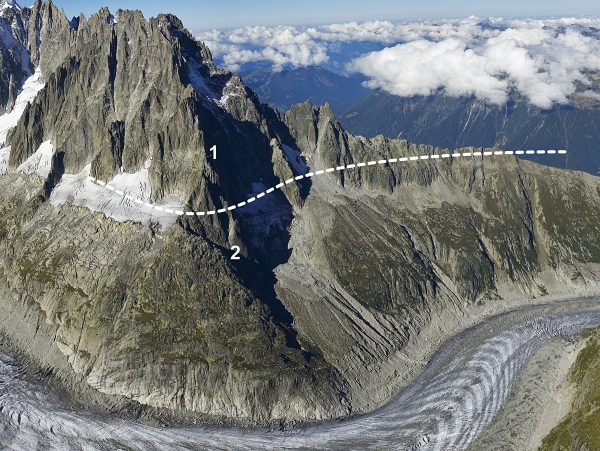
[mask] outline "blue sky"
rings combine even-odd
[[[491,1],[458,0],[454,1],[442,0],[285,0],[201,0],[166,1],[148,0],[143,2],[127,0],[109,0],[80,2],[80,0],[53,0],[56,5],[65,9],[69,17],[84,12],[87,16],[102,6],[107,6],[113,11],[120,9],[141,9],[148,18],[160,12],[171,12],[180,17],[188,28],[195,30],[218,28],[229,28],[247,25],[306,24],[319,24],[353,20],[387,19],[394,20],[428,18],[456,18],[474,15],[482,17],[494,16],[509,17],[569,15],[600,15],[600,5],[599,0],[573,0],[569,2],[562,0],[513,0]]]

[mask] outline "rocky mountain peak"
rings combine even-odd
[[[20,88],[27,77],[32,71],[32,66],[29,54],[25,48],[27,20],[27,11],[23,11],[14,1],[1,1],[0,6],[0,114],[12,109]]]
[[[26,32],[25,25],[27,18],[27,14],[23,14],[20,6],[15,2],[2,0],[0,3],[0,19],[5,24],[2,28],[2,40],[5,45],[9,44],[11,38],[22,44],[24,41]]]
[[[20,5],[14,0],[0,0],[0,14],[4,14],[5,10],[12,9],[17,10],[15,11],[20,11],[21,9]]]
[[[118,11],[115,16],[105,7],[88,18],[80,18],[75,26],[49,2],[35,6],[32,15],[39,22],[34,39],[29,34],[29,41],[47,84],[25,111],[18,125],[9,133],[7,142],[11,147],[9,164],[12,171],[34,155],[44,142],[51,141],[54,149],[54,160],[49,178],[57,183],[66,175],[82,174],[84,170],[94,177],[109,181],[121,174],[137,174],[146,170],[151,200],[159,203],[173,198],[184,210],[205,211],[223,208],[227,203],[246,199],[260,186],[272,186],[296,173],[291,158],[283,149],[296,147],[285,125],[273,110],[263,105],[252,91],[246,87],[239,76],[215,66],[210,50],[190,34],[177,17],[166,13],[147,20],[140,11]],[[188,218],[182,219],[193,230],[225,243],[244,232],[238,218],[220,218],[199,222]],[[274,230],[285,226],[291,206],[301,202],[300,192],[294,187],[285,196],[280,193],[282,218],[275,220],[279,225]],[[214,160],[211,149],[215,145],[219,156]],[[52,186],[46,194],[52,196]]]
[[[2,30],[0,86],[6,106],[35,67],[42,71],[44,84],[8,135],[2,158],[8,157],[7,173],[0,177],[0,287],[2,310],[11,321],[0,321],[0,332],[65,379],[105,394],[112,401],[117,397],[178,415],[207,413],[256,422],[333,418],[378,407],[390,398],[406,365],[405,347],[440,311],[466,318],[481,305],[500,301],[504,293],[526,296],[597,282],[600,253],[597,236],[600,186],[594,177],[552,170],[505,156],[496,164],[473,154],[457,159],[419,159],[446,151],[380,136],[370,139],[345,132],[328,106],[296,105],[283,116],[263,104],[238,75],[214,65],[209,48],[194,39],[177,18],[169,14],[147,19],[138,11],[100,12],[71,21],[50,2],[36,2],[31,9],[20,10],[25,39],[18,38],[6,17],[0,18]],[[146,212],[147,203],[172,210],[166,227],[156,209]],[[88,175],[109,184],[115,192],[92,183]],[[130,202],[124,194],[135,192],[138,203]],[[42,159],[47,164],[41,172],[33,166]],[[233,245],[239,248],[239,260],[232,260]]]

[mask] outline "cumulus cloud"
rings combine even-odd
[[[480,19],[472,17],[461,21],[397,23],[378,21],[361,23],[353,22],[315,27],[249,27],[228,31],[211,31],[197,36],[205,41],[226,66],[236,70],[247,63],[260,61],[270,63],[277,70],[287,66],[294,67],[325,64],[332,59],[340,45],[364,42],[377,43],[379,50],[362,55],[350,61],[342,61],[349,72],[359,72],[367,78],[366,86],[401,96],[428,95],[441,91],[452,96],[474,96],[495,104],[504,103],[514,92],[526,97],[532,104],[542,108],[548,108],[557,103],[564,104],[577,89],[593,90],[589,74],[600,71],[600,18],[568,18],[545,20],[526,20]]]
[[[456,96],[465,95],[475,95],[495,103],[505,102],[507,95],[507,81],[488,74],[486,59],[465,46],[463,42],[455,38],[451,38],[438,42],[421,40],[399,45],[366,55],[353,61],[349,67],[370,77],[366,85],[372,88],[380,88],[398,96],[429,95],[444,88],[447,94]]]
[[[237,29],[226,32],[220,32],[215,30],[198,35],[197,37],[208,45],[215,56],[222,58],[224,64],[235,71],[244,63],[263,61],[269,62],[273,64],[274,69],[279,70],[285,66],[297,67],[302,66],[319,65],[328,61],[327,47],[326,43],[315,39],[311,36],[310,31],[295,27],[285,26],[272,27],[257,26]]]
[[[511,92],[517,92],[528,99],[532,104],[541,108],[549,108],[556,103],[565,104],[580,85],[590,85],[589,72],[600,71],[600,34],[593,28],[561,21],[516,21],[500,27],[485,27],[483,23],[470,34],[432,39],[430,35],[362,56],[348,64],[349,69],[363,74],[369,78],[367,85],[372,88],[380,88],[399,96],[426,95],[441,91],[453,96],[463,96],[472,95],[496,104],[506,102]]]

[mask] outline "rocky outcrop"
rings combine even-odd
[[[323,355],[343,373],[359,398],[353,398],[353,404],[374,407],[394,393],[395,381],[409,365],[398,356],[411,337],[442,310],[499,304],[517,296],[538,297],[598,283],[600,249],[596,243],[600,186],[596,177],[553,169],[507,157],[493,159],[477,158],[387,165],[379,170],[360,168],[325,179],[315,179],[311,193],[293,224],[291,245],[294,250],[288,262],[277,269],[278,292],[294,317],[301,335],[322,344]],[[368,139],[345,133],[328,108],[303,104],[292,108],[284,117],[304,155],[319,168],[396,157],[445,153],[445,150],[379,137]],[[368,385],[369,395],[358,395]]]
[[[589,333],[581,340],[576,361],[571,368],[567,378],[562,382],[569,387],[569,396],[565,396],[568,410],[566,414],[544,439],[539,449],[543,451],[566,450],[573,451],[597,449],[600,445],[597,429],[600,413],[597,408],[597,402],[600,390],[600,375],[598,369],[600,365],[600,328]]]
[[[103,393],[124,396],[149,406],[259,421],[281,418],[299,419],[308,416],[318,418],[348,413],[347,407],[338,403],[344,392],[340,379],[318,355],[309,355],[289,344],[286,332],[273,318],[273,314],[258,293],[250,288],[249,275],[230,265],[228,253],[216,244],[190,234],[179,228],[166,236],[156,235],[151,230],[132,223],[119,224],[84,209],[69,207],[56,208],[36,201],[36,185],[20,176],[3,177],[1,244],[3,258],[1,265],[3,306],[15,312],[39,312],[41,322],[51,324],[55,335],[50,338],[67,358],[75,373],[86,383]],[[3,327],[17,342],[21,334],[7,323]],[[37,357],[46,365],[43,355]]]
[[[592,176],[550,169],[511,158],[422,161],[333,172],[286,187],[244,208],[204,217],[184,215],[168,230],[131,221],[117,222],[74,202],[88,174],[106,181],[147,170],[152,202],[175,196],[187,212],[221,209],[306,171],[372,160],[438,153],[442,150],[382,137],[367,139],[346,133],[327,106],[298,105],[282,116],[262,104],[237,75],[214,66],[209,49],[192,38],[177,18],[165,14],[147,21],[139,12],[102,10],[91,17],[68,22],[51,4],[37,4],[42,39],[27,37],[32,59],[44,69],[45,85],[9,134],[9,174],[0,178],[0,289],[2,306],[20,321],[4,322],[3,332],[47,368],[56,366],[37,343],[45,341],[19,331],[20,324],[45,324],[40,330],[67,361],[77,380],[106,395],[130,399],[150,408],[170,410],[177,417],[200,413],[249,422],[314,420],[342,416],[380,406],[393,394],[408,365],[403,351],[434,317],[519,296],[535,296],[596,283],[600,260],[598,241],[600,185]],[[54,150],[49,175],[25,175],[17,169],[50,140]],[[83,177],[60,204],[50,202],[59,183]],[[231,260],[231,246],[240,246],[240,260]]]
[[[67,174],[78,174],[89,165],[93,176],[108,180],[119,174],[134,173],[148,163],[153,202],[176,195],[187,209],[201,210],[223,208],[226,200],[247,198],[255,184],[270,185],[295,174],[278,136],[287,131],[272,110],[265,108],[235,74],[214,67],[209,50],[190,36],[177,18],[165,14],[147,21],[139,12],[119,12],[116,18],[106,9],[78,22],[76,29],[47,4],[39,6],[42,16],[54,18],[42,27],[42,35],[54,23],[61,31],[55,42],[43,38],[38,57],[42,66],[48,52],[58,61],[68,34],[74,42],[54,69],[46,65],[46,86],[28,107],[6,141],[11,147],[7,183],[22,183],[15,170],[47,140],[53,143],[52,169],[41,185],[28,184],[27,213],[23,204],[6,198],[6,229],[6,277],[10,293],[35,292],[43,286],[56,288],[47,300],[28,298],[25,305],[40,305],[46,321],[56,326],[56,346],[66,355],[75,373],[100,392],[126,396],[149,406],[257,421],[305,419],[307,411],[316,418],[347,414],[351,409],[344,401],[343,379],[317,354],[303,349],[292,327],[288,313],[273,293],[272,268],[287,249],[286,230],[292,218],[291,208],[302,200],[298,188],[277,196],[277,210],[266,225],[252,210],[239,216],[221,216],[206,220],[184,217],[170,234],[157,236],[154,229],[118,225],[100,240],[107,249],[82,251],[86,264],[70,252],[80,233],[94,235],[100,218],[89,212],[67,207],[73,221],[92,221],[88,227],[65,224],[48,201],[56,184]],[[57,247],[44,245],[49,237],[33,226],[28,237],[16,231],[32,218],[56,219],[50,227]],[[240,243],[244,255],[255,249],[261,258],[252,257],[235,266],[229,261],[231,245]],[[141,284],[130,294],[122,291],[135,279]],[[122,316],[130,308],[122,324],[105,320]],[[135,362],[126,357],[134,348],[140,359]],[[218,146],[218,159],[212,160],[211,146]],[[69,231],[73,226],[80,230],[73,237]],[[63,267],[55,257],[65,255]]]
[[[20,8],[16,3],[6,0],[0,0],[0,115],[12,110],[20,88],[27,77],[32,71],[32,64],[26,48],[26,26],[27,14],[22,14]]]
[[[67,20],[65,16],[51,1],[45,2],[36,0],[30,8],[20,6],[15,0],[0,0],[0,114],[11,111],[20,89],[25,79],[34,72],[34,68],[39,67],[44,76],[51,73],[61,64],[72,45],[76,30],[80,19]]]

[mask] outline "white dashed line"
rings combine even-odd
[[[146,202],[123,192],[103,181],[90,176],[86,178],[96,184],[114,192],[116,194],[145,207],[170,214],[182,216],[209,216],[226,213],[243,207],[254,202],[268,194],[272,193],[276,190],[282,189],[287,185],[294,183],[303,179],[337,171],[343,171],[351,169],[377,165],[384,165],[410,161],[421,161],[433,159],[442,159],[466,157],[472,157],[514,155],[554,155],[558,154],[563,155],[568,152],[565,150],[520,150],[516,151],[505,151],[461,152],[406,157],[387,159],[342,165],[330,168],[296,176],[278,184],[238,204],[216,210],[193,212],[176,211]]]

